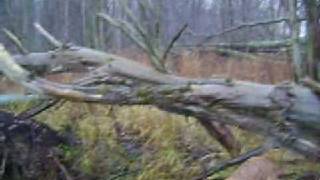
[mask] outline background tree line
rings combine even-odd
[[[117,18],[127,19],[118,0],[8,0],[0,0],[0,27],[9,29],[23,39],[23,43],[28,45],[29,50],[44,50],[46,46],[45,42],[35,32],[32,23],[39,22],[55,36],[67,42],[72,40],[73,42],[78,44],[102,49],[109,48],[125,48],[132,45],[127,39],[122,36],[120,31],[96,19],[96,13],[101,12]],[[229,28],[245,23],[267,20],[272,20],[290,15],[288,1],[283,0],[196,0],[131,0],[128,5],[134,13],[144,24],[148,25],[149,29],[159,26],[162,41],[170,40],[183,24],[188,24],[188,28],[185,32],[184,36],[180,40],[180,44],[195,44],[205,37],[217,33],[222,32]],[[250,27],[212,39],[215,42],[241,42],[283,39],[289,37],[290,33],[287,23],[283,23],[273,24],[261,27]],[[142,1],[150,2],[148,4],[154,9],[153,13],[143,11]],[[1,33],[0,40],[8,47],[9,45],[5,37]]]

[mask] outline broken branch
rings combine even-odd
[[[20,53],[24,55],[29,53],[28,50],[23,47],[22,43],[19,38],[10,31],[8,29],[4,28],[3,31],[7,37],[11,40],[14,45],[15,43],[15,45]]]
[[[44,30],[46,29],[42,27],[41,24],[38,23],[34,23],[34,26],[39,33],[48,40],[48,42],[56,48],[62,47],[63,44],[59,41],[46,30]]]

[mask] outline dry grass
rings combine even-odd
[[[212,77],[219,76],[232,78],[238,80],[244,80],[272,84],[290,80],[292,79],[292,66],[287,54],[255,54],[255,60],[249,60],[242,57],[226,56],[222,56],[212,51],[199,50],[191,51],[184,50],[173,56],[168,59],[168,67],[177,74],[182,76],[197,77]],[[146,65],[150,65],[147,54],[128,49],[117,54],[139,61]]]
[[[257,82],[264,83],[278,83],[287,80],[291,80],[291,66],[289,62],[283,59],[281,61],[278,56],[270,57],[263,55],[257,55],[256,60],[247,60],[240,57],[226,57],[220,56],[212,52],[200,51],[192,52],[188,52],[184,51],[178,58],[177,67],[177,73],[186,76],[198,77],[223,76],[231,78],[238,80],[244,80]]]

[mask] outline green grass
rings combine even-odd
[[[202,173],[204,166],[213,165],[224,159],[230,158],[229,156],[219,144],[207,134],[205,130],[199,125],[195,119],[167,113],[150,106],[141,107],[143,106],[122,107],[114,106],[91,105],[79,103],[65,103],[63,106],[49,110],[37,117],[37,120],[46,123],[51,127],[59,131],[71,131],[75,133],[81,142],[81,147],[60,147],[64,153],[64,159],[61,161],[76,169],[81,171],[86,174],[95,176],[100,180],[110,179],[125,180],[151,180],[155,179],[166,180],[173,180],[177,179],[188,180],[198,176]],[[296,163],[296,155],[282,150],[280,151],[272,151],[268,156],[284,168],[286,173],[291,175],[288,179],[295,177],[305,171],[320,171],[320,165],[308,162],[303,159]],[[248,150],[261,144],[261,137],[234,128],[234,132],[238,140],[242,142],[244,151]],[[33,104],[30,103],[26,104],[12,104],[6,109],[17,112],[20,112]],[[237,168],[230,168],[211,177],[211,179],[223,179],[231,174]],[[210,162],[204,161],[204,157],[210,157]]]

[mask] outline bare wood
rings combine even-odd
[[[62,47],[63,44],[59,41],[46,30],[41,26],[42,25],[38,23],[34,23],[34,26],[39,33],[47,39],[50,43],[52,45],[57,48]]]
[[[27,49],[23,47],[22,43],[19,38],[10,31],[8,29],[4,28],[3,31],[8,38],[13,42],[11,43],[14,43],[18,50],[21,54],[25,54],[24,55],[29,53]]]

